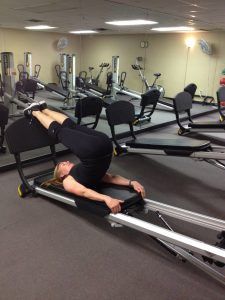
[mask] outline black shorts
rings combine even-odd
[[[112,143],[108,136],[103,133],[87,127],[75,124],[71,119],[67,118],[61,125],[54,120],[50,125],[48,131],[49,135],[53,137],[58,139],[63,145],[71,150],[78,158],[86,160],[87,159],[97,159],[103,157],[112,155],[113,148]]]

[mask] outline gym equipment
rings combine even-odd
[[[89,67],[89,71],[91,75],[89,79],[90,80],[87,80],[84,86],[84,93],[85,93],[90,96],[94,96],[101,97],[109,96],[111,93],[112,82],[111,77],[112,77],[111,72],[108,72],[107,74],[107,78],[106,83],[107,87],[106,89],[99,87],[99,80],[104,68],[109,68],[111,64],[107,63],[101,63],[99,67],[100,67],[100,70],[96,78],[94,80],[93,77],[92,72],[94,68],[93,67]]]
[[[165,94],[165,90],[161,85],[157,85],[156,83],[158,79],[161,75],[161,73],[155,73],[153,74],[154,76],[155,77],[153,82],[150,86],[146,78],[142,72],[143,68],[137,63],[130,66],[133,68],[131,69],[139,71],[139,75],[141,79],[142,82],[144,83],[146,91],[152,88],[158,89],[160,92],[160,98],[163,98]]]
[[[56,72],[59,82],[58,82],[63,90],[71,90],[75,91],[76,85],[76,79],[75,75],[76,71],[75,67],[76,65],[76,58],[75,54],[69,55],[70,54],[61,53],[60,56],[60,65],[56,65],[55,68]]]
[[[114,215],[104,203],[96,201],[92,201],[66,192],[60,187],[56,187],[52,185],[48,187],[40,185],[52,176],[52,171],[47,170],[34,174],[25,175],[23,169],[24,165],[21,159],[21,153],[43,147],[49,147],[50,149],[53,166],[56,166],[55,148],[56,141],[49,137],[46,130],[39,123],[34,120],[31,122],[25,118],[21,118],[10,125],[6,131],[6,138],[10,152],[14,155],[17,165],[18,170],[22,183],[19,187],[20,196],[24,196],[28,193],[45,196],[58,201],[74,206],[74,207],[84,209],[103,217],[110,222],[113,227],[124,225],[151,236],[171,253],[177,257],[188,261],[207,273],[224,285],[225,281],[224,275],[219,272],[196,257],[192,253],[197,253],[218,262],[225,263],[225,250],[208,244],[196,239],[178,233],[172,230],[166,220],[162,217],[162,213],[184,221],[218,231],[224,231],[225,227],[225,221],[213,218],[147,199],[141,199],[140,195],[135,192],[128,187],[120,187],[109,185],[102,185],[97,191],[113,197],[124,200],[121,213]],[[141,220],[140,214],[142,210],[144,213],[155,212],[166,228]],[[138,217],[131,216],[134,212]],[[23,135],[26,139],[19,138]]]
[[[124,84],[126,77],[126,72],[121,72],[121,74],[119,77],[119,56],[112,56],[112,88],[111,95],[113,98],[110,104],[114,102],[117,94],[124,94],[132,97],[136,99],[141,99],[141,94],[134,91],[128,90],[124,85]],[[119,78],[120,76],[120,80],[119,82]]]
[[[191,94],[192,100],[194,100],[194,97],[197,97],[202,99],[202,104],[204,105],[208,104],[212,104],[214,102],[214,98],[213,96],[209,96],[203,95],[201,91],[199,95],[196,95],[195,93],[197,89],[197,85],[193,83],[191,83],[187,85],[184,89],[184,91],[185,91]]]
[[[4,90],[4,84],[2,80],[2,76],[0,73],[0,96],[3,102]]]
[[[222,110],[222,109],[225,105],[225,86],[221,86],[217,91],[216,96],[217,94],[217,101],[218,109],[220,116],[220,120],[221,122],[225,121],[225,116]]]
[[[74,115],[76,119],[76,123],[81,125],[84,126],[88,126],[92,125],[92,127],[90,127],[94,129],[97,127],[103,104],[101,99],[96,97],[85,97],[87,98],[79,99],[77,100],[75,108],[75,113]],[[20,87],[21,82],[17,82],[16,86],[16,90],[14,94],[11,98],[11,102],[12,102],[19,106],[23,108],[25,108],[31,103],[36,103],[33,98],[29,97]],[[87,117],[92,117],[95,119],[92,121],[87,122],[89,123],[84,123],[82,119]],[[56,107],[54,109],[57,111]]]
[[[156,108],[157,105],[159,101],[160,96],[160,92],[158,89],[152,88],[151,88],[143,94],[140,94],[140,102],[139,107],[135,106],[135,119],[133,124],[136,125],[141,125],[142,123],[149,122],[151,121],[151,117]],[[111,98],[107,98],[103,99],[105,108],[109,105],[110,105],[116,101],[116,95],[120,93],[119,90],[122,90],[122,95],[123,93],[124,84],[126,77],[126,72],[122,72],[120,76],[120,82],[119,79],[119,74],[118,76],[119,68],[119,56],[113,56],[112,59],[112,91]]]
[[[125,81],[126,79],[126,72],[121,72],[120,76],[119,73],[119,56],[112,56],[112,68],[110,86],[110,95],[106,95],[108,96],[104,98],[104,102],[105,106],[106,107],[115,101],[117,97],[117,93],[118,94],[122,93],[119,91],[123,90]]]
[[[60,64],[55,65],[55,69],[58,80],[58,83],[60,87],[64,90],[68,90],[69,85],[68,72],[68,57],[70,56],[65,53],[61,53],[60,56]]]
[[[56,84],[57,83],[50,83],[46,84],[46,83],[37,78],[32,78],[37,81],[38,85],[44,88],[48,91],[53,92],[63,97],[63,104],[62,109],[66,110],[67,109],[72,109],[74,108],[74,104],[70,105],[70,101],[76,98],[77,94],[76,93],[76,75],[75,77],[76,69],[76,58],[75,54],[70,55],[68,54],[64,54],[64,53],[60,55],[61,61],[61,66],[57,65],[60,67],[55,66],[58,73],[59,79],[61,83],[61,86]]]
[[[41,65],[39,64],[35,64],[34,68],[34,72],[33,74],[32,63],[32,53],[30,52],[24,52],[24,64],[18,64],[17,67],[19,74],[19,81],[20,81],[24,79],[34,78],[32,77],[38,78],[40,73],[41,67]]]
[[[14,68],[14,62],[13,53],[11,52],[2,52],[1,55],[1,61],[3,78],[4,86],[4,104],[8,111],[9,117],[20,117],[22,113],[18,110],[24,102],[19,100],[22,100],[18,94],[18,98],[20,99],[16,99],[17,88],[20,92],[26,93],[27,96],[31,91],[33,99],[35,94],[37,84],[32,80],[30,79],[24,79],[15,85],[15,76],[16,74]]]
[[[88,87],[88,85],[84,85],[84,90],[80,90],[89,96],[94,96],[101,97],[103,100],[105,108],[108,104],[109,105],[115,101],[117,92],[123,89],[125,80],[126,78],[126,72],[121,72],[120,77],[119,74],[119,63],[118,56],[113,56],[112,59],[112,71],[107,73],[107,82],[106,80],[107,89],[103,89],[99,87],[95,86],[94,87],[92,86]],[[88,67],[92,70],[94,68]]]
[[[90,76],[87,81],[88,83],[93,84],[93,73],[92,73],[94,69],[95,68],[90,66],[89,65],[88,70],[90,74]]]
[[[32,98],[28,97],[30,92],[32,92],[33,99],[35,94],[37,84],[34,80],[30,79],[23,79],[19,82],[15,83],[15,77],[16,73],[14,69],[14,58],[12,52],[1,52],[1,62],[3,78],[4,86],[4,97],[5,113],[5,117],[3,117],[3,125],[7,124],[8,117],[20,117],[21,115],[19,108],[23,107],[27,102],[27,97],[31,102],[34,101]],[[8,114],[10,110],[10,115]],[[18,96],[18,99],[15,97]],[[4,135],[3,138],[4,140]]]
[[[35,96],[37,89],[37,82],[35,80],[31,79],[22,79],[16,83],[16,91],[20,91],[21,93],[25,94],[33,99],[35,98]]]
[[[178,134],[181,135],[192,132],[220,132],[225,130],[225,123],[214,122],[208,123],[193,122],[191,115],[192,102],[192,98],[190,94],[190,93],[183,91],[185,92],[178,93],[174,99],[174,109],[176,117],[176,120],[179,127]],[[182,113],[186,113],[186,114],[188,118],[189,122],[187,125],[183,125],[180,116]],[[217,102],[220,103],[220,101]]]
[[[149,122],[151,121],[151,117],[155,110],[155,109],[160,97],[160,91],[156,89],[153,88],[141,95],[141,100],[139,106],[141,107],[135,107],[135,118],[133,122],[134,125],[139,125],[145,122]],[[112,66],[116,66],[112,70],[112,78],[113,84],[118,84],[118,70],[117,57],[113,57],[113,61]],[[104,106],[107,107],[112,104],[116,102],[115,98],[116,96],[115,94],[113,98],[104,99]],[[120,85],[122,86],[124,83],[126,77],[126,73],[122,71],[120,79]]]
[[[103,105],[103,103],[101,99],[96,97],[89,97],[89,96],[83,99],[78,99],[75,109],[75,116],[77,119],[77,124],[81,124],[81,122],[83,117],[84,118],[90,116],[94,116],[95,118],[93,122],[86,123],[82,123],[82,125],[88,126],[91,125],[93,126],[91,128],[95,129],[97,126],[99,120]]]
[[[3,146],[4,141],[5,129],[6,124],[7,126],[9,114],[9,109],[4,105],[0,103],[0,127],[1,131],[0,136],[0,153],[4,153],[6,152],[6,148],[7,147]]]
[[[160,97],[160,91],[157,89],[152,89],[141,95],[140,107],[142,108],[140,109],[139,113],[135,107],[135,118],[133,122],[134,125],[138,125],[143,123],[144,122],[149,122],[151,121],[151,117],[155,110]]]
[[[225,164],[219,160],[225,160],[225,148],[212,146],[209,141],[189,140],[179,138],[173,139],[156,139],[136,138],[134,133],[133,126],[133,122],[135,118],[134,107],[131,102],[123,101],[117,101],[106,108],[106,114],[107,118],[111,131],[113,140],[116,146],[114,153],[117,155],[124,153],[134,153],[154,155],[163,155],[183,157],[188,157],[205,161],[215,166],[225,170]],[[130,129],[130,133],[133,139],[128,141],[124,144],[120,145],[116,137],[115,132],[115,125],[125,124],[129,125]]]
[[[104,68],[109,68],[110,66],[110,64],[108,63],[104,63],[104,62],[100,64],[99,67],[100,68],[98,73],[96,77],[97,78],[93,78],[93,76],[92,72],[94,69],[93,67],[89,67],[90,77],[87,83],[87,85],[88,87],[88,84],[98,86],[99,84],[100,77],[103,72]]]
[[[17,68],[19,75],[19,81],[22,81],[24,79],[28,79],[29,77],[29,73],[25,71],[24,65],[23,64],[19,64],[18,63]]]
[[[143,68],[137,63],[133,65],[131,65],[133,69],[133,70],[137,70],[139,71],[139,75],[141,79],[145,86],[146,91],[147,91],[153,88],[159,90],[160,94],[160,98],[158,102],[158,105],[162,107],[173,111],[173,105],[165,102],[166,101],[162,101],[162,99],[165,95],[165,90],[161,85],[157,85],[156,83],[158,79],[161,75],[161,73],[154,73],[154,80],[152,84],[153,85],[149,85],[149,84],[146,78],[142,72]]]
[[[191,83],[187,85],[184,89],[184,91],[189,93],[191,95],[192,101],[194,97],[197,89],[197,85],[193,83]]]
[[[4,103],[6,107],[10,110],[10,115],[15,115],[17,111],[17,106],[12,103],[11,100],[13,94],[14,96],[15,90],[15,76],[16,74],[14,68],[14,60],[13,53],[11,52],[2,52],[1,55],[1,61],[2,75],[2,79],[4,86]]]
[[[85,84],[87,79],[87,72],[85,71],[81,71],[80,70],[79,75],[80,76],[76,77],[76,87],[79,88],[85,88]]]
[[[125,87],[124,86],[124,82],[122,85],[118,85],[118,76],[119,56],[113,56],[113,61],[112,66],[113,64],[118,67],[116,67],[117,73],[114,77],[112,89],[113,96],[114,96],[118,93],[121,93],[129,96],[135,99],[141,100],[142,98],[142,94],[136,91],[131,90]],[[132,68],[139,71],[140,75],[141,78],[145,85],[146,91],[146,92],[152,89],[152,88],[157,89],[160,91],[160,96],[163,97],[165,93],[165,92],[162,86],[156,85],[157,78],[162,75],[159,73],[155,73],[155,79],[152,85],[150,86],[147,81],[141,70],[142,70],[141,66],[137,64],[133,65],[132,64]],[[173,111],[173,105],[171,105],[159,99],[158,104],[158,106],[160,106],[169,110],[169,111]]]

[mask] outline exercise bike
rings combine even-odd
[[[90,85],[93,85],[98,86],[100,77],[102,73],[104,68],[109,68],[110,66],[110,64],[108,63],[102,63],[99,66],[100,68],[99,72],[96,77],[97,78],[93,78],[93,76],[92,72],[94,69],[94,67],[89,67],[88,70],[89,68],[90,77],[87,83]]]
[[[130,66],[132,66],[133,70],[137,70],[139,71],[139,75],[141,78],[141,79],[145,86],[146,92],[151,89],[153,88],[159,90],[160,92],[160,98],[163,98],[165,94],[165,89],[160,85],[156,84],[156,83],[158,79],[161,75],[161,73],[155,73],[153,74],[154,76],[155,77],[153,82],[150,86],[146,78],[142,72],[143,68],[138,64],[134,64]]]
[[[162,108],[166,108],[168,110],[173,111],[173,105],[166,102],[162,100],[165,95],[165,90],[161,85],[157,85],[156,83],[158,79],[161,75],[161,73],[154,73],[155,78],[151,86],[148,82],[142,71],[144,69],[137,63],[132,65],[131,65],[133,69],[139,71],[139,75],[141,78],[141,79],[145,86],[146,91],[145,92],[149,91],[153,89],[155,89],[159,91],[160,93],[160,97],[158,101],[158,105],[162,107]]]

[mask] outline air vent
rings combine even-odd
[[[43,20],[33,19],[28,20],[26,21],[33,22],[34,23],[43,22]]]
[[[199,29],[199,31],[211,32],[212,31],[224,31],[224,29],[220,28],[214,28],[210,29]]]
[[[97,28],[94,30],[99,31],[105,31],[109,29],[104,28]]]

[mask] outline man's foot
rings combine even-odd
[[[41,111],[47,108],[47,103],[43,100],[39,102],[39,107],[40,111]]]
[[[32,116],[32,112],[35,111],[40,111],[40,108],[39,103],[34,103],[30,104],[27,108],[25,108],[23,112],[25,117],[31,118]]]

